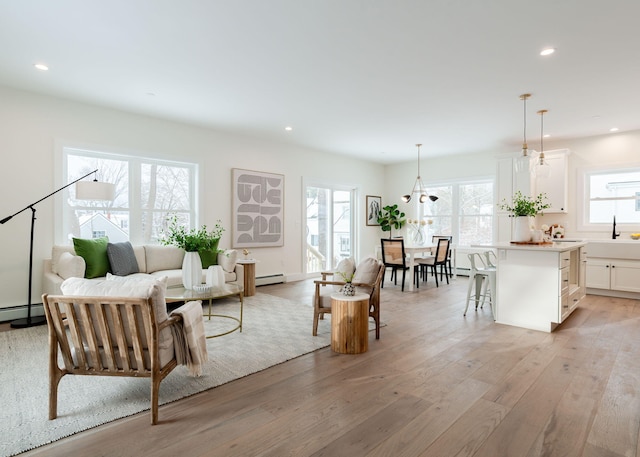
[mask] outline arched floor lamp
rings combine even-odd
[[[0,224],[4,224],[10,220],[15,216],[29,209],[32,211],[31,224],[29,264],[28,299],[27,310],[27,317],[15,320],[10,323],[12,328],[25,328],[44,324],[46,320],[44,316],[31,316],[32,300],[32,282],[34,232],[36,209],[34,206],[75,183],[79,184],[76,190],[76,198],[86,200],[114,200],[115,188],[114,184],[98,182],[94,175],[94,181],[80,183],[81,180],[93,174],[97,173],[97,169],[62,187],[31,204],[19,211],[1,220]]]

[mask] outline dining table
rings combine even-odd
[[[426,253],[429,254],[438,246],[435,244],[425,244],[423,245],[405,245],[404,247],[405,253],[408,259],[408,265],[410,273],[413,275],[415,265],[416,255],[421,255]],[[414,285],[414,281],[410,280],[408,285],[408,289],[410,292],[413,291]]]

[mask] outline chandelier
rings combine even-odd
[[[417,169],[418,173],[413,187],[410,193],[402,196],[402,200],[406,203],[410,202],[412,198],[413,194],[419,195],[419,203],[425,203],[428,199],[434,202],[439,198],[433,195],[427,195],[426,187],[422,181],[420,174],[420,148],[423,144],[416,144],[418,157],[417,162]]]

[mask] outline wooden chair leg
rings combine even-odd
[[[158,422],[158,412],[159,392],[160,384],[161,380],[156,379],[152,377],[151,380],[151,425],[156,425]]]

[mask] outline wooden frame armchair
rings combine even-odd
[[[314,315],[312,336],[317,336],[317,330],[319,319],[323,319],[325,313],[331,313],[331,294],[338,292],[332,288],[329,291],[323,294],[322,288],[329,286],[343,286],[346,281],[341,281],[327,280],[327,277],[336,274],[333,272],[321,272],[322,280],[315,280],[314,309]],[[362,283],[354,280],[353,284],[359,293],[360,292],[369,294],[369,316],[374,319],[376,331],[376,339],[380,338],[380,288],[385,268],[383,263],[374,259],[377,265],[377,269],[374,281],[370,283]],[[354,279],[357,279],[357,270]]]
[[[57,418],[57,397],[59,381],[66,375],[147,377],[151,379],[151,425],[158,423],[158,404],[160,383],[177,365],[172,345],[170,352],[159,349],[160,332],[179,321],[181,316],[171,316],[162,322],[157,323],[152,298],[108,297],[46,295],[42,296],[49,333],[49,419]],[[57,362],[60,353],[64,366],[60,367]]]

